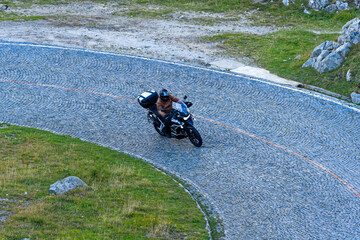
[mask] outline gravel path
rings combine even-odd
[[[114,2],[107,4],[84,2],[73,2],[75,3],[52,5],[34,5],[28,8],[12,8],[5,11],[23,16],[45,16],[45,20],[18,22],[6,21],[0,23],[0,40],[8,41],[27,42],[58,45],[128,53],[155,58],[177,61],[190,62],[197,65],[207,65],[214,61],[224,58],[220,53],[221,49],[217,48],[216,43],[204,41],[202,38],[225,33],[248,33],[262,35],[279,30],[272,26],[256,26],[247,18],[256,12],[250,12],[243,15],[231,16],[220,14],[210,14],[202,12],[187,12],[175,11],[152,18],[131,17],[130,12],[144,11],[155,13],[160,10],[158,6],[126,5],[120,5]],[[254,64],[250,59],[242,58],[236,60],[247,65]]]
[[[360,109],[353,105],[307,91],[217,70],[127,55],[61,47],[0,42],[0,122],[29,126],[69,135],[141,157],[187,181],[198,190],[223,220],[227,239],[360,239],[360,122]],[[187,140],[168,139],[158,135],[146,119],[146,112],[134,101],[138,94],[149,89],[158,90],[167,86],[175,96],[187,95],[194,104],[192,110],[197,116],[196,126],[204,139],[204,147],[196,148]]]

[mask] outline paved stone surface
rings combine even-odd
[[[353,105],[315,93],[231,73],[132,56],[58,47],[0,42],[0,122],[29,126],[73,136],[143,158],[191,183],[209,202],[224,220],[226,239],[360,239],[360,118],[360,109]],[[188,140],[167,139],[158,135],[146,119],[146,112],[134,100],[140,92],[151,89],[159,90],[167,86],[175,96],[187,95],[194,104],[191,111],[199,117],[195,124],[205,140],[202,148],[193,147]]]

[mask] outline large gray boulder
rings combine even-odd
[[[79,186],[88,186],[87,184],[77,177],[71,176],[59,181],[58,181],[50,186],[50,192],[55,194],[57,195],[61,195],[69,191],[74,189]]]
[[[314,67],[317,71],[321,73],[332,70],[340,66],[345,57],[345,54],[349,52],[348,51],[347,44],[346,46],[342,46],[338,43],[333,41],[326,41],[321,44],[315,48],[309,60],[303,64],[303,67]]]

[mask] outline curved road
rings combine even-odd
[[[355,106],[318,94],[226,72],[134,56],[62,47],[4,42],[0,42],[0,122],[33,127],[76,137],[140,157],[184,179],[197,189],[222,218],[227,239],[360,239],[360,109]],[[202,148],[194,148],[188,140],[177,140],[160,137],[146,120],[146,112],[134,100],[141,92],[151,89],[159,90],[163,87],[169,88],[175,96],[187,95],[194,104],[192,111],[197,117],[196,125],[205,140]]]

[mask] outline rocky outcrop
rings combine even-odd
[[[87,186],[87,184],[77,177],[72,176],[64,179],[55,183],[50,186],[50,192],[55,194],[57,195],[61,195],[69,191],[74,189],[79,186]]]
[[[338,41],[341,45],[342,44],[346,42],[349,42],[354,45],[358,44],[360,41],[360,20],[359,18],[355,18],[344,25],[342,29],[341,36],[338,38],[337,43]]]
[[[337,11],[341,11],[348,10],[355,7],[355,8],[359,9],[360,6],[357,0],[352,1],[350,6],[348,2],[338,1],[335,2],[337,3],[330,3],[329,5],[329,0],[309,0],[307,7],[313,10],[318,11],[323,10],[329,13],[331,13]],[[282,0],[282,1],[285,6],[289,6],[291,1],[287,0]],[[302,4],[303,8],[304,6],[305,8],[304,12],[307,14],[311,14],[311,12],[307,10],[307,8]],[[293,3],[295,3],[295,0],[292,0]]]
[[[338,39],[337,42],[333,41],[327,41],[321,44],[314,49],[309,59],[304,63],[302,67],[312,67],[316,69],[319,73],[330,71],[339,67],[345,59],[347,54],[350,52],[350,47],[359,43],[360,41],[360,21],[357,17],[343,26],[341,35]]]

